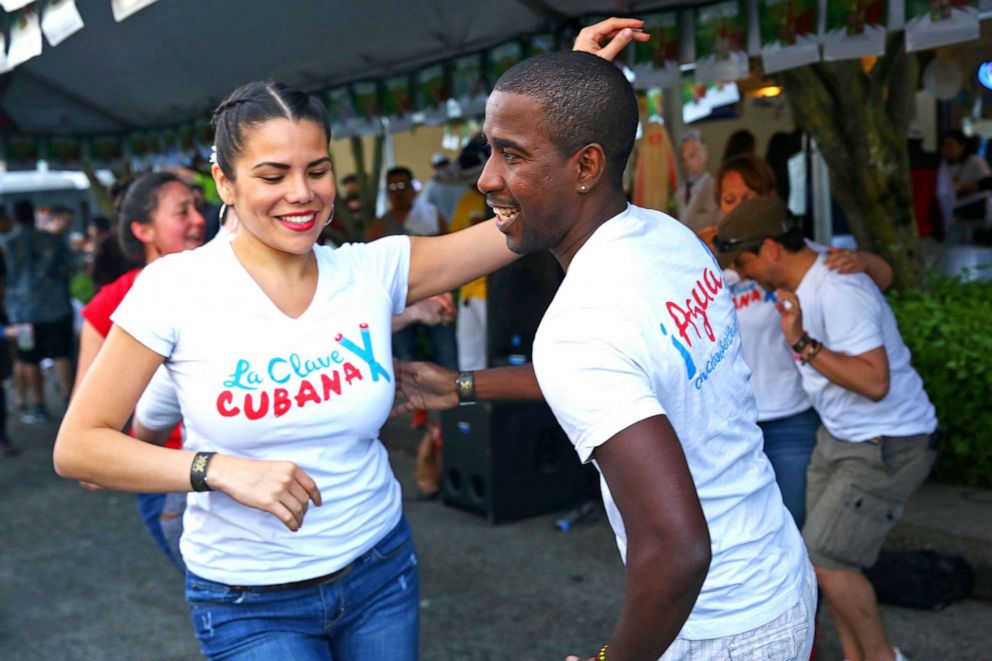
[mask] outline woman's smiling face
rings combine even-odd
[[[271,249],[292,254],[305,254],[310,250],[333,213],[335,185],[329,157],[326,130],[313,121],[279,118],[268,120],[245,131],[243,147],[233,163],[234,179],[229,179],[217,170],[216,175],[226,202],[233,203],[242,228]]]

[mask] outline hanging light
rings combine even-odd
[[[978,80],[985,88],[992,89],[992,61],[988,61],[979,65],[977,74]]]
[[[759,98],[770,98],[779,96],[782,92],[782,87],[775,85],[768,85],[752,91],[752,95]]]

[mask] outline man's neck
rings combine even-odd
[[[783,287],[794,292],[799,286],[806,274],[816,261],[818,254],[808,247],[803,247],[798,253],[785,253],[785,266],[783,272]]]
[[[599,200],[589,199],[580,211],[580,220],[574,224],[572,228],[559,244],[551,249],[552,253],[566,272],[573,258],[594,232],[607,221],[623,212],[626,208],[627,202],[622,193],[611,193]]]

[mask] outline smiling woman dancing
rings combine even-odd
[[[390,659],[416,658],[419,578],[410,530],[402,514],[399,487],[377,434],[389,414],[394,388],[389,342],[391,318],[409,303],[451,289],[508,263],[513,258],[492,222],[440,238],[397,237],[330,250],[314,244],[332,215],[335,187],[327,151],[329,135],[324,107],[317,99],[274,83],[251,83],[235,91],[215,112],[217,161],[213,171],[223,201],[237,210],[241,230],[229,244],[162,257],[146,268],[114,315],[114,326],[83,381],[64,420],[55,449],[56,470],[62,475],[121,490],[162,492],[191,491],[181,547],[188,568],[186,593],[202,651],[207,657]],[[186,450],[167,451],[119,433],[156,368],[164,362],[174,380],[187,429]]]

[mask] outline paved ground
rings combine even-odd
[[[56,427],[51,424],[26,427],[12,420],[12,436],[24,450],[17,459],[0,459],[0,659],[194,659],[199,657],[182,599],[180,576],[157,551],[143,529],[131,495],[107,492],[89,493],[53,475],[49,458]],[[408,501],[406,507],[420,552],[422,575],[422,658],[428,661],[504,659],[559,660],[571,652],[591,654],[610,631],[619,608],[624,574],[604,515],[565,534],[554,529],[552,514],[493,528],[479,518],[434,502]],[[992,604],[970,599],[937,613],[885,607],[883,613],[898,643],[912,660],[992,659]],[[407,494],[413,493],[410,479],[416,438],[401,419],[383,430],[392,461]],[[842,658],[827,626],[819,658],[830,660]],[[941,516],[954,516],[954,508]]]

